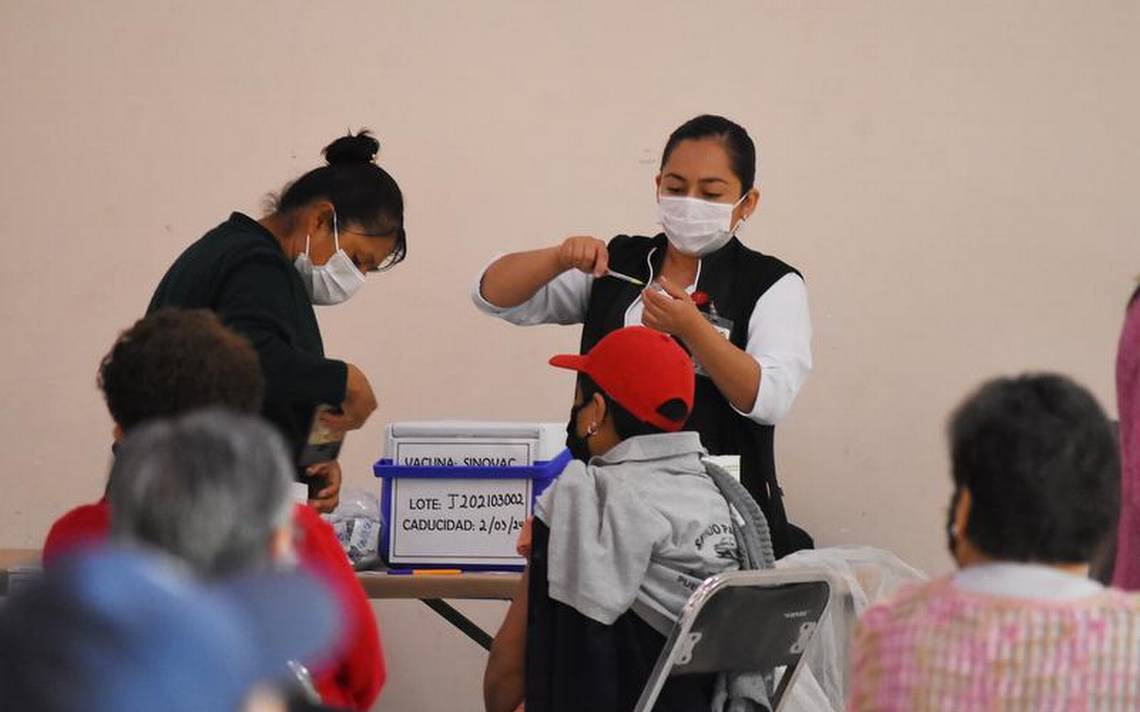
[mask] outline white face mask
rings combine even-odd
[[[305,252],[297,256],[294,264],[300,275],[313,304],[320,305],[334,305],[346,301],[363,286],[365,278],[346,253],[340,249],[336,215],[334,211],[333,218],[333,228],[335,252],[324,265],[313,265],[309,256],[310,238],[307,234]]]
[[[719,250],[731,239],[744,219],[732,226],[732,211],[748,197],[746,192],[735,204],[718,203],[690,197],[658,196],[659,219],[671,244],[684,255],[703,256]]]

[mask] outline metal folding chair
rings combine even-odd
[[[785,668],[769,701],[776,712],[799,673],[801,660],[812,640],[818,623],[827,610],[831,591],[837,584],[827,571],[806,568],[794,570],[752,570],[727,573],[709,578],[691,595],[663,649],[635,708],[635,712],[650,712],[669,676],[696,673],[744,673]]]

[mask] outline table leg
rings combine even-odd
[[[482,629],[456,609],[441,599],[420,599],[426,605],[454,626],[483,648],[489,651],[493,637]]]

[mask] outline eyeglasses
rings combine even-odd
[[[369,272],[383,272],[391,269],[404,260],[407,255],[406,232],[402,226],[395,229],[396,237],[396,241],[392,249],[386,257],[374,268]],[[349,233],[370,237],[387,237],[391,235],[391,231],[383,233],[378,233],[344,229],[340,232]]]
[[[381,263],[377,266],[376,271],[381,272],[387,271],[394,267],[405,259],[407,255],[406,233],[403,227],[397,228],[396,242],[393,248]]]

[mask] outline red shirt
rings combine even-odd
[[[386,669],[376,621],[370,604],[330,525],[309,507],[297,503],[294,509],[293,523],[298,536],[297,553],[302,563],[318,572],[340,599],[345,616],[345,640],[329,664],[313,671],[315,685],[326,705],[366,711],[376,700],[386,679]],[[42,560],[46,566],[61,555],[84,545],[99,543],[106,539],[110,530],[110,509],[106,499],[71,510],[54,523],[44,543]]]

